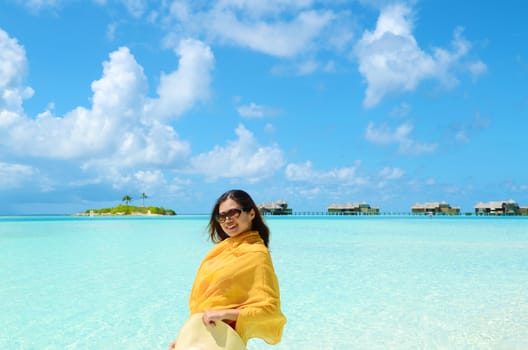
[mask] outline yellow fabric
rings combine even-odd
[[[264,244],[257,231],[250,231],[236,236],[227,238],[219,243],[206,255],[199,268],[192,288],[189,303],[191,315],[209,310],[232,309],[239,309],[240,313],[236,322],[236,330],[246,344],[249,338],[260,338],[270,344],[276,344],[281,340],[283,328],[287,320],[280,310],[280,299],[279,286],[268,249]]]

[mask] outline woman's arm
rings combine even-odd
[[[236,321],[241,310],[235,309],[223,309],[221,310],[207,310],[202,314],[202,319],[205,325],[216,326],[216,321],[228,320],[232,321]]]

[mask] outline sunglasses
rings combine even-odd
[[[248,211],[247,209],[241,208],[234,208],[232,209],[231,209],[226,212],[224,212],[216,214],[216,220],[220,223],[224,223],[227,219],[228,218],[238,218],[243,211]]]

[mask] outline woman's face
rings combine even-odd
[[[249,212],[242,211],[237,218],[237,213],[233,210],[233,215],[229,215],[225,217],[225,221],[220,223],[223,230],[229,237],[233,237],[245,232],[251,230],[252,225],[252,221],[255,216],[255,212],[252,208]],[[219,214],[224,214],[228,213],[231,209],[242,209],[242,207],[235,201],[229,198],[221,203],[219,207]]]

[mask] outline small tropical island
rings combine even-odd
[[[145,207],[144,202],[148,197],[144,192],[141,195],[142,203],[141,207],[128,204],[134,199],[130,195],[126,195],[121,199],[126,204],[118,204],[117,206],[109,208],[93,209],[88,209],[80,213],[74,215],[78,216],[123,216],[127,215],[132,216],[163,216],[172,216],[177,215],[175,211],[171,209],[166,209],[162,207],[150,206]]]

